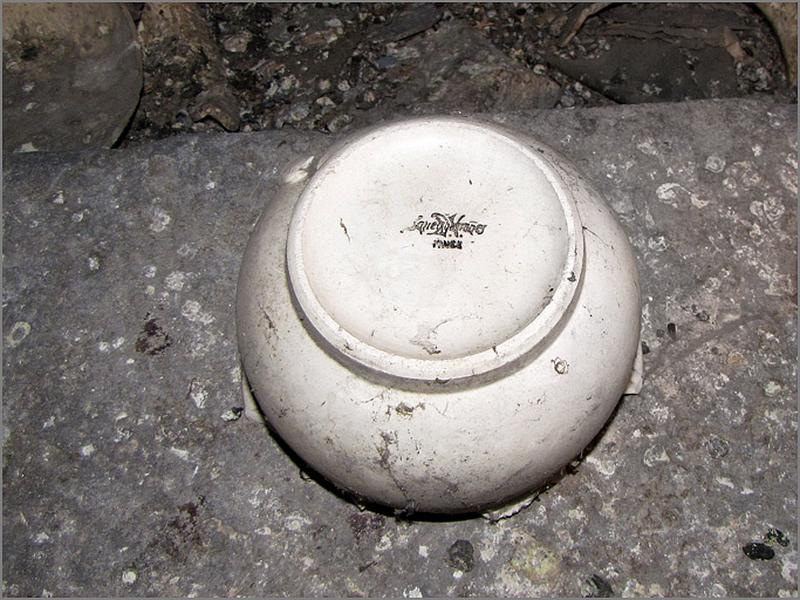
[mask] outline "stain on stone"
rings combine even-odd
[[[196,504],[193,502],[188,502],[178,507],[181,512],[187,514],[193,524],[196,522],[198,511],[198,506],[202,506],[205,502],[205,498],[203,496],[199,496]]]
[[[460,539],[452,544],[448,550],[448,554],[447,561],[451,566],[464,572],[470,572],[474,567],[474,549],[472,544],[468,540]]]
[[[775,554],[774,550],[769,546],[760,542],[751,542],[742,547],[744,554],[753,560],[770,560],[774,558]]]
[[[718,459],[722,458],[728,454],[730,450],[730,446],[727,440],[715,435],[711,435],[704,443],[709,455],[714,459]]]
[[[154,356],[162,354],[172,343],[170,337],[158,323],[156,318],[151,316],[149,311],[145,318],[145,322],[135,344],[135,350],[140,353]]]
[[[191,501],[178,506],[178,514],[168,521],[158,535],[149,545],[137,562],[143,571],[153,567],[174,562],[186,564],[193,550],[203,545],[199,521],[200,508],[205,504],[205,498],[200,495],[195,501]]]
[[[789,538],[782,531],[775,528],[771,528],[764,534],[763,538],[764,542],[769,545],[775,545],[776,543],[781,546],[785,547],[789,546],[790,542]]]
[[[586,597],[592,598],[608,598],[614,596],[614,592],[610,584],[601,576],[597,574],[593,574],[589,580],[590,583],[594,586],[595,590]]]
[[[374,532],[379,531],[385,526],[385,520],[384,516],[376,513],[362,512],[353,514],[348,517],[348,523],[355,539],[357,542]]]

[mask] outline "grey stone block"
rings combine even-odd
[[[579,463],[520,514],[493,524],[481,519],[400,519],[357,507],[308,474],[263,426],[242,418],[233,307],[240,258],[253,223],[276,190],[282,165],[330,146],[331,136],[285,131],[172,138],[120,151],[6,156],[4,167],[3,406],[4,427],[3,582],[5,595],[374,595],[671,595],[778,596],[797,590],[796,217],[797,171],[796,108],[744,100],[500,114],[496,120],[529,131],[573,160],[602,190],[633,241],[639,263],[644,304],[645,386],[641,396],[624,398],[606,429]],[[774,559],[753,561],[742,550],[751,541],[772,544]],[[457,543],[474,549],[468,573],[456,567],[450,549]],[[782,531],[786,544],[773,544],[772,528]]]

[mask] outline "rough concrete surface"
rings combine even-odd
[[[796,215],[797,174],[796,107],[734,100],[504,114],[497,120],[535,134],[574,161],[603,190],[630,236],[639,261],[644,304],[645,386],[640,397],[626,397],[590,452],[565,476],[516,517],[492,524],[482,519],[402,519],[357,507],[305,473],[266,428],[242,419],[233,307],[239,261],[251,227],[278,185],[277,172],[286,163],[329,146],[331,136],[289,131],[178,137],[123,150],[75,154],[7,155],[4,166],[3,407],[4,424],[3,589],[5,595],[306,595],[462,595],[785,596],[797,594]]]

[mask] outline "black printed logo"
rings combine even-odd
[[[457,213],[448,214],[433,212],[428,220],[420,214],[412,225],[400,231],[418,231],[420,235],[439,236],[445,240],[435,239],[432,244],[434,248],[441,248],[462,249],[462,239],[467,234],[471,236],[482,235],[488,225],[472,221],[467,221],[464,213],[458,217]]]

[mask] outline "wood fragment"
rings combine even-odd
[[[568,13],[568,19],[566,25],[566,29],[563,33],[558,43],[559,47],[565,47],[573,38],[578,32],[589,17],[598,13],[610,5],[612,3],[599,2],[601,3],[580,4],[572,8]]]
[[[188,113],[194,122],[207,118],[212,118],[229,131],[237,131],[240,125],[239,106],[238,101],[227,85],[226,71],[221,52],[205,17],[197,4],[179,3],[149,3],[144,6],[139,27],[139,39],[146,55],[150,47],[154,49],[173,40],[178,40],[191,56],[175,57],[176,64],[192,62],[203,66],[195,76],[202,89],[188,106]]]
[[[738,37],[729,27],[726,26],[722,28],[721,35],[721,41],[724,48],[733,58],[738,63],[745,63],[749,57],[743,49]]]

